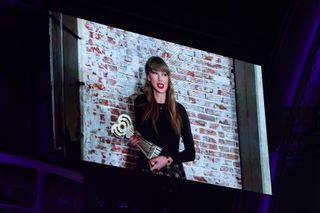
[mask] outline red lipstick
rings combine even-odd
[[[157,87],[161,89],[165,88],[164,87],[164,84],[162,83],[157,83]]]

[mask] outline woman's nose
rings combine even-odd
[[[163,77],[162,73],[158,73],[158,79],[160,82],[163,78]]]

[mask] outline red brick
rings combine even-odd
[[[221,168],[220,166],[220,171],[227,172],[229,171],[229,168],[224,166],[222,166]]]
[[[200,133],[208,135],[216,135],[217,134],[216,131],[212,130],[209,130],[201,128],[199,129]]]
[[[200,176],[194,176],[194,179],[200,182],[208,183],[206,182],[208,182],[204,177]]]
[[[217,119],[213,116],[202,114],[198,114],[198,118],[206,121],[210,121],[215,122],[216,120]]]
[[[204,59],[210,61],[212,61],[213,57],[212,55],[206,55]]]
[[[101,99],[100,98],[99,103],[106,106],[109,106],[109,104],[108,100],[105,100]]]
[[[214,124],[210,124],[209,127],[209,128],[214,129],[218,129],[219,128],[219,124],[213,123]]]
[[[102,34],[98,33],[96,33],[95,39],[99,40],[104,36]]]
[[[191,97],[189,97],[189,102],[193,104],[197,103],[196,102],[196,99]]]
[[[113,79],[109,79],[108,78],[107,83],[111,85],[115,85],[117,82],[117,81]]]
[[[224,138],[225,137],[225,133],[220,131],[218,133],[219,137]]]
[[[213,150],[217,150],[217,145],[213,144],[209,144],[209,148]]]
[[[240,162],[233,162],[233,166],[239,168],[240,168]]]
[[[88,30],[93,30],[93,26],[91,22],[87,22],[86,21],[85,26]]]
[[[184,81],[186,80],[186,76],[173,73],[171,74],[173,75],[171,75],[173,79],[177,80]]]
[[[223,155],[221,156],[227,159],[234,160],[238,160],[239,159],[239,155],[230,154],[226,154],[222,153],[221,155]]]
[[[195,75],[195,73],[191,71],[188,71],[187,74],[188,75],[192,77],[196,76]]]
[[[238,148],[231,148],[230,151],[231,152],[236,154],[240,154],[240,152]]]
[[[230,150],[228,147],[224,146],[219,146],[219,150],[223,151],[224,152],[229,152]]]
[[[105,123],[105,115],[104,114],[100,114],[100,122]]]
[[[171,58],[172,54],[168,53],[169,52],[164,52],[162,55],[163,58]]]
[[[217,107],[222,110],[226,110],[227,109],[224,105],[220,104],[216,104]]]
[[[206,122],[202,120],[190,120],[191,122],[191,124],[201,126],[205,126],[206,124]]]
[[[193,134],[193,139],[198,140],[202,137],[197,134]]]
[[[109,36],[107,36],[107,39],[108,43],[113,44],[111,45],[115,45],[116,44],[115,39]]]
[[[216,76],[217,72],[210,68],[208,68],[204,70],[204,72],[214,74],[215,74]]]
[[[206,136],[203,137],[204,141],[211,143],[216,143],[216,140],[213,138]]]
[[[120,113],[119,109],[115,108],[112,108],[108,110],[113,114],[111,115],[120,115]]]

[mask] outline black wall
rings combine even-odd
[[[85,18],[93,17],[98,21],[103,21],[104,14],[102,10],[109,7],[98,0],[87,8],[68,4],[65,8],[60,0],[56,5],[50,1],[43,1],[48,4],[42,5],[42,1],[30,1],[25,4],[18,4],[14,1],[0,2],[0,20],[2,20],[0,31],[1,49],[0,72],[0,106],[1,128],[0,150],[5,152],[53,163],[80,171],[86,177],[85,186],[85,205],[87,209],[103,212],[109,210],[113,212],[131,212],[135,209],[149,208],[159,211],[175,212],[192,210],[206,212],[319,212],[317,192],[319,188],[319,127],[319,77],[313,73],[319,73],[319,56],[319,1],[314,0],[306,2],[295,0],[286,10],[277,11],[278,16],[281,12],[284,18],[278,20],[283,27],[270,28],[274,20],[260,22],[266,24],[267,29],[278,29],[277,33],[267,34],[278,38],[256,48],[243,49],[251,42],[242,35],[235,40],[230,29],[225,29],[229,36],[224,39],[222,35],[225,30],[216,31],[219,36],[215,37],[215,32],[205,31],[205,23],[189,32],[187,24],[180,29],[178,25],[171,25],[167,35],[163,32],[166,28],[166,20],[161,22],[149,12],[145,19],[142,10],[128,9],[123,11],[118,4],[112,3],[105,16],[110,18],[110,23],[124,24],[123,16],[129,18],[129,28],[138,30],[149,31],[150,36],[156,34],[156,30],[150,26],[159,24],[162,37],[203,49],[207,47],[212,51],[252,62],[261,62],[264,70],[265,99],[273,186],[273,195],[269,196],[248,192],[212,186],[171,181],[157,177],[151,180],[163,182],[163,187],[152,188],[153,183],[147,182],[148,178],[114,168],[103,168],[97,165],[85,164],[78,162],[69,162],[52,152],[52,131],[49,52],[48,7],[81,15]],[[306,46],[308,34],[307,27],[315,21],[316,32],[311,45]],[[256,25],[255,31],[258,38],[251,45],[261,44],[267,37],[262,37],[263,28]],[[294,88],[289,83],[297,76],[299,85]],[[293,92],[293,102],[288,105],[287,98]],[[296,72],[300,60],[306,65]],[[183,17],[173,22],[181,25]],[[155,197],[147,196],[148,190],[152,191]],[[207,20],[208,25],[215,24],[214,20]],[[304,50],[308,60],[303,61]],[[233,20],[226,20],[225,24],[230,24]],[[210,47],[204,45],[213,41]],[[182,37],[186,33],[191,33],[186,37]],[[223,47],[223,41],[229,44]],[[176,30],[182,34],[175,35]],[[248,52],[250,50],[254,51],[254,55]],[[237,28],[236,34],[242,31]],[[174,17],[172,8],[172,13],[169,17]],[[310,98],[309,93],[315,94]],[[248,20],[247,16],[241,20]],[[241,11],[237,15],[243,15]]]

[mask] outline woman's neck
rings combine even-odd
[[[154,97],[156,101],[156,102],[161,104],[166,102],[166,93],[160,93],[154,92]]]

